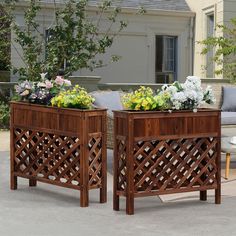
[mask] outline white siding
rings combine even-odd
[[[155,83],[155,35],[158,34],[178,36],[178,78],[180,81],[185,79],[191,72],[190,33],[190,15],[189,13],[184,16],[169,13],[158,15],[158,11],[154,15],[153,10],[151,15],[146,14],[142,16],[131,13],[130,14],[126,13],[123,18],[128,19],[129,23],[128,27],[115,41],[111,48],[107,52],[107,54],[102,56],[105,62],[106,62],[110,55],[115,54],[121,56],[121,60],[119,62],[110,64],[104,68],[97,69],[92,72],[84,70],[74,73],[81,75],[98,75],[102,77],[102,82],[146,82]],[[40,17],[42,28],[46,29],[51,22],[52,14],[48,8]],[[20,64],[20,57],[15,53],[13,47],[12,56],[12,60],[15,65]],[[17,13],[19,22],[22,24],[23,15],[21,9]]]

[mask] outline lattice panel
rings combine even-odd
[[[89,182],[89,186],[96,186],[100,184],[101,184],[102,170],[102,140],[101,136],[97,136],[99,137],[92,137],[89,141]]]
[[[32,131],[16,128],[18,129],[14,129],[15,141],[15,155],[14,162],[15,172],[20,173],[27,176],[28,175],[32,176],[39,177],[61,183],[74,185],[79,186],[80,184],[80,141],[78,137],[70,137],[59,135],[45,133],[43,132]]]
[[[127,172],[126,149],[126,144],[125,140],[122,140],[118,139],[117,142],[117,148],[118,166],[118,183],[117,190],[124,191],[126,190],[127,182]]]
[[[200,138],[196,139],[185,139],[173,140],[151,141],[141,141],[134,144],[134,151],[133,155],[134,165],[134,191],[138,192],[163,191],[206,186],[210,186],[216,183],[216,176],[217,170],[216,161],[217,153],[216,148],[217,140],[214,138]],[[125,190],[126,178],[125,143],[121,142],[117,144],[120,148],[119,159],[119,171],[118,169],[119,180],[118,189]]]

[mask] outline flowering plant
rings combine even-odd
[[[66,108],[71,108],[88,109],[92,107],[92,103],[93,103],[95,99],[90,95],[88,94],[86,90],[78,85],[74,85],[76,86],[72,89],[65,91],[61,91],[58,95],[51,99],[51,103],[53,107],[54,106]]]
[[[123,96],[122,99],[123,104],[126,109],[137,110],[156,110],[168,108],[168,104],[169,96],[167,93],[165,93],[154,95],[153,91],[150,87],[146,87],[142,86],[140,88],[132,93],[129,93]]]
[[[65,88],[71,86],[71,82],[68,80],[62,78],[64,77],[58,76],[57,76],[55,80],[49,80],[45,79],[46,74],[42,72],[41,76],[41,80],[40,82],[24,81],[15,86],[15,88],[16,92],[20,99],[21,100],[26,100],[32,103],[34,103],[48,105],[50,104],[50,100],[55,96],[62,90],[63,90],[67,89]]]
[[[135,91],[124,96],[122,100],[123,104],[126,109],[137,110],[167,110],[165,109],[171,110],[190,109],[194,110],[204,103],[211,104],[215,102],[215,98],[214,98],[212,90],[209,85],[204,92],[201,86],[201,81],[199,77],[193,76],[188,76],[184,84],[177,82],[175,82],[171,85],[166,85],[162,86],[162,89],[155,94],[154,93],[151,88],[142,87]]]

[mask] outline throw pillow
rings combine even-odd
[[[236,111],[236,87],[222,87],[222,91],[223,97],[221,110],[224,111]]]
[[[108,110],[108,114],[110,115],[114,114],[112,112],[112,110],[122,110],[123,108],[121,101],[121,99],[120,92],[116,91],[98,91],[90,93],[95,99],[94,105],[97,107],[103,108],[107,108]]]

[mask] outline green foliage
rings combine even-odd
[[[86,90],[78,85],[76,85],[73,89],[61,92],[51,100],[51,104],[54,106],[65,108],[73,108],[84,109],[88,109],[92,107],[92,103],[94,102],[94,98],[90,95],[88,94]]]
[[[0,56],[1,54],[0,63],[0,70],[7,70],[9,69],[10,61],[10,26],[11,20],[8,16],[8,15],[7,11],[0,5]]]
[[[118,7],[113,7],[111,0],[102,0],[98,7],[96,15],[92,17],[87,14],[89,0],[68,0],[62,8],[57,7],[56,2],[54,2],[55,8],[55,18],[48,30],[48,36],[46,40],[44,35],[40,30],[40,26],[36,19],[41,10],[40,0],[30,0],[29,5],[24,14],[24,20],[25,26],[23,29],[17,25],[15,19],[11,18],[12,29],[16,36],[15,41],[19,44],[24,54],[20,56],[26,66],[14,69],[14,72],[19,74],[21,78],[36,81],[40,80],[40,73],[47,72],[50,78],[55,78],[59,71],[66,63],[65,72],[65,76],[69,76],[73,72],[85,68],[92,70],[97,67],[104,66],[103,62],[97,58],[97,55],[104,54],[113,43],[116,36],[127,26],[127,22],[117,19],[122,10]],[[118,57],[112,57],[113,61],[116,61]]]
[[[229,27],[222,25],[218,25],[217,27],[223,31],[224,36],[214,37],[209,37],[206,39],[200,42],[200,43],[204,45],[204,47],[201,53],[203,54],[207,54],[210,50],[214,50],[214,56],[212,59],[216,64],[220,66],[220,69],[218,69],[214,72],[218,75],[223,73],[224,77],[229,78],[232,82],[236,82],[236,65],[235,61],[236,57],[236,18],[232,18],[234,19],[231,19],[231,24]]]
[[[9,104],[2,101],[0,101],[0,128],[7,129],[9,128],[10,113]]]
[[[123,104],[126,109],[135,110],[159,110],[168,109],[170,108],[169,103],[170,96],[166,93],[160,94],[155,95],[153,91],[150,87],[146,87],[142,86],[139,89],[131,93],[129,93],[123,96],[122,101]]]

